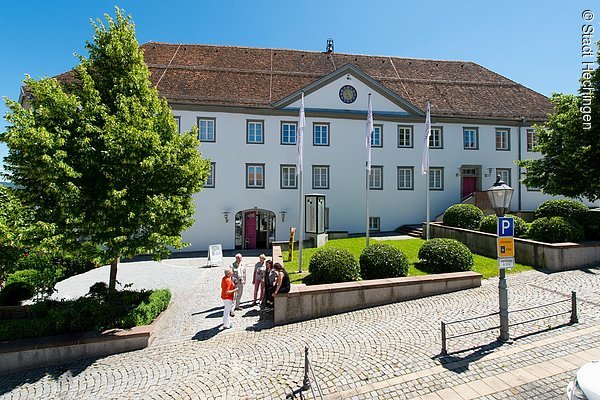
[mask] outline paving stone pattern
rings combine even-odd
[[[274,327],[271,317],[250,306],[253,287],[248,283],[244,289],[244,309],[236,313],[231,330],[221,331],[222,305],[219,296],[222,267],[204,268],[205,259],[176,259],[158,263],[126,263],[121,265],[118,276],[121,281],[135,283],[135,288],[169,286],[174,293],[171,305],[158,322],[153,344],[148,349],[96,359],[83,360],[65,365],[0,376],[0,399],[282,399],[302,385],[304,345],[309,346],[311,360],[320,385],[327,398],[380,399],[441,398],[435,393],[466,383],[473,383],[505,372],[596,347],[600,337],[600,279],[600,269],[581,270],[550,274],[534,271],[508,276],[510,310],[565,300],[545,309],[534,309],[511,315],[511,324],[552,314],[568,313],[511,328],[512,344],[498,345],[496,331],[449,340],[449,356],[440,357],[441,344],[440,321],[449,321],[497,312],[498,299],[497,279],[485,280],[480,288],[336,315],[304,322]],[[562,399],[567,385],[577,368],[576,364],[568,371],[522,385],[517,382],[508,389],[477,397],[488,399],[521,398]],[[83,293],[100,277],[108,276],[108,269],[104,267],[91,273],[98,275],[74,277],[59,286],[59,295],[74,297]],[[482,329],[499,324],[496,316],[450,326],[448,335],[454,335],[466,329]],[[568,325],[571,290],[578,291],[580,324]],[[249,278],[256,258],[246,258]],[[393,384],[401,379],[414,373],[414,378]],[[309,391],[303,398],[312,398]]]

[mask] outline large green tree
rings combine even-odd
[[[596,69],[588,76],[584,76],[581,82],[582,86],[579,95],[554,94],[550,100],[555,105],[555,111],[544,125],[535,127],[538,137],[537,151],[541,152],[543,158],[524,160],[519,164],[526,169],[526,176],[523,182],[528,186],[541,188],[545,193],[583,199],[594,201],[600,199],[600,71]],[[588,130],[585,124],[587,119],[590,125]],[[600,48],[597,62],[600,62]]]
[[[183,248],[181,232],[193,224],[193,194],[199,191],[208,174],[209,163],[197,152],[199,144],[194,131],[179,134],[168,104],[151,84],[148,69],[136,38],[133,20],[117,7],[115,19],[106,15],[106,25],[100,21],[93,23],[94,33],[93,40],[85,43],[89,57],[79,56],[79,65],[58,80],[51,78],[37,80],[27,77],[24,82],[30,106],[25,108],[15,101],[6,100],[9,111],[6,116],[11,125],[0,137],[10,149],[4,163],[13,182],[23,187],[18,193],[24,204],[34,208],[37,220],[54,224],[61,245],[71,251],[93,256],[96,262],[111,263],[109,286],[114,291],[119,259],[150,252],[157,260],[169,254],[169,248]]]

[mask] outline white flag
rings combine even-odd
[[[424,175],[428,173],[429,169],[429,142],[431,134],[430,108],[430,103],[427,99],[426,108],[426,117],[423,147],[422,166],[422,174]]]
[[[296,141],[297,152],[296,165],[296,174],[301,174],[303,167],[303,143],[304,129],[306,124],[305,122],[304,99],[304,92],[302,92],[301,101],[301,105],[299,113],[299,117],[297,134]]]
[[[371,170],[371,141],[372,133],[374,129],[373,124],[372,106],[371,99],[371,94],[369,94],[368,101],[368,112],[366,126],[366,136],[365,140],[367,153],[366,160],[366,170],[370,172]]]

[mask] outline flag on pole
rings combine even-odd
[[[431,134],[430,108],[430,103],[427,99],[426,108],[426,117],[423,147],[422,166],[422,174],[424,175],[428,173],[429,169],[429,142]]]
[[[297,149],[296,168],[296,174],[301,174],[303,167],[303,143],[304,129],[306,124],[305,121],[304,98],[304,92],[302,92],[301,99],[301,104],[299,114],[298,128],[297,132],[296,145]]]
[[[371,99],[371,94],[369,94],[368,101],[368,112],[366,126],[366,148],[367,152],[366,161],[366,170],[370,172],[371,170],[371,143],[372,133],[374,129],[373,124],[372,106]]]

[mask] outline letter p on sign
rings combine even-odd
[[[514,235],[514,219],[511,217],[502,217],[498,218],[498,236],[501,237],[513,237]]]

